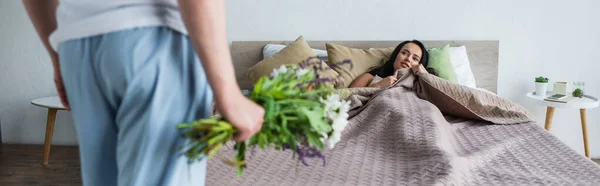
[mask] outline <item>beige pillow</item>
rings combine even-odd
[[[326,48],[328,53],[329,63],[333,64],[341,62],[347,59],[351,60],[353,66],[347,64],[343,64],[338,66],[332,66],[340,75],[339,81],[336,86],[338,88],[347,88],[352,82],[355,78],[365,73],[369,70],[379,66],[383,65],[383,59],[389,57],[395,47],[370,49],[361,49],[351,48],[331,43],[326,43]]]
[[[315,57],[316,55],[304,39],[302,35],[292,43],[288,45],[279,52],[270,57],[259,62],[247,70],[246,75],[252,83],[254,83],[263,76],[270,76],[273,69],[278,68],[282,65],[298,64],[306,60],[310,57]],[[322,77],[326,77],[335,78],[339,75],[336,71],[331,69],[318,72]],[[320,66],[329,68],[329,66],[319,59]]]

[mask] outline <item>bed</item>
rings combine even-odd
[[[207,185],[596,185],[600,184],[600,167],[587,158],[578,154],[540,127],[532,120],[530,115],[516,104],[492,94],[477,90],[448,84],[425,85],[452,87],[439,93],[453,97],[435,100],[428,99],[431,95],[420,95],[421,89],[412,87],[423,87],[423,85],[412,84],[414,76],[406,75],[406,83],[386,90],[352,90],[357,101],[348,126],[336,148],[324,151],[327,158],[325,166],[316,160],[306,167],[291,159],[292,152],[254,149],[247,158],[249,165],[241,178],[235,178],[235,169],[225,164],[218,158],[214,158],[208,161]],[[453,46],[466,46],[473,73],[477,81],[477,86],[495,93],[497,89],[498,41],[422,41],[428,47],[437,47],[449,43]],[[292,41],[234,41],[231,48],[237,79],[242,89],[250,88],[251,84],[245,77],[245,71],[262,59],[262,48],[267,44],[287,44]],[[399,41],[308,41],[311,48],[324,49],[326,42],[330,42],[356,48],[374,48],[395,46]],[[447,106],[462,102],[468,104],[475,102],[481,107],[478,112],[495,113],[491,119],[485,117],[461,115],[456,107]],[[232,157],[234,152],[229,148],[225,148],[215,157]],[[446,101],[454,99],[452,103]]]

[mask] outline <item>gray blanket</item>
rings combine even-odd
[[[291,151],[261,150],[256,148],[247,159],[248,167],[241,178],[236,178],[235,168],[223,163],[218,157],[228,158],[233,157],[234,151],[226,147],[221,152],[208,162],[207,185],[402,185],[600,185],[600,167],[588,159],[576,153],[532,121],[530,114],[516,104],[493,95],[456,85],[437,78],[422,74],[417,77],[404,71],[397,84],[385,89],[351,89],[348,99],[353,101],[350,122],[335,149],[324,151],[327,158],[325,167],[319,159],[313,161],[311,166],[306,167],[293,160]]]

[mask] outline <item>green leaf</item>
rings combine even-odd
[[[308,132],[304,134],[307,138],[310,146],[316,146],[318,149],[323,150],[324,146],[320,139],[321,137],[320,135],[314,132]]]
[[[321,133],[327,133],[331,131],[332,129],[328,122],[324,119],[324,113],[323,108],[317,107],[313,108],[313,110],[309,110],[309,109],[305,107],[301,107],[299,110],[308,118],[310,125],[316,132]]]
[[[223,144],[224,143],[220,143],[218,144],[208,151],[208,158],[210,158],[220,150]]]
[[[208,145],[211,146],[217,142],[222,142],[226,138],[228,134],[225,132],[219,134],[214,137],[213,137],[208,140]]]
[[[275,80],[277,79],[270,80],[272,79],[265,78],[265,79],[262,83],[260,89],[262,91],[270,90],[275,83]]]
[[[238,166],[240,167],[237,167],[237,178],[240,178],[242,175],[243,171],[243,167],[242,166]]]
[[[300,99],[283,99],[285,100],[281,100],[275,101],[276,104],[280,104],[284,105],[295,104],[294,106],[314,107],[317,107],[321,105],[321,104],[318,100]]]
[[[300,91],[296,89],[291,89],[293,90],[289,90],[282,92],[285,94],[286,98],[292,98],[299,97],[300,93]]]
[[[258,133],[257,136],[258,140],[258,144],[260,147],[260,148],[264,150],[265,148],[265,146],[267,142],[265,134],[261,133]]]
[[[274,99],[282,99],[286,98],[286,96],[284,92],[280,90],[275,89],[271,89],[273,90],[269,91],[269,94],[273,96]]]
[[[257,95],[261,92],[262,88],[262,84],[263,82],[266,78],[267,77],[264,77],[260,78],[256,84],[255,83],[253,92],[256,96]]]
[[[249,139],[248,144],[250,146],[252,146],[258,144],[258,138],[256,136],[258,135],[255,135]]]
[[[271,121],[274,116],[274,115],[273,111],[275,102],[274,102],[273,98],[267,96],[263,97],[265,104],[263,106],[265,110],[265,115],[264,117],[266,121]]]
[[[281,106],[280,104],[276,104],[274,100],[273,103],[273,109],[272,107],[273,116],[274,118],[277,114],[275,113],[280,113],[281,111]]]
[[[178,123],[177,128],[180,129],[188,128],[190,125],[186,123],[181,123],[183,124],[179,124]]]
[[[282,120],[282,129],[285,134],[289,135],[293,135],[288,129],[288,124],[287,126],[288,121],[288,117],[287,117],[283,115],[281,116]]]
[[[235,166],[237,166],[237,174],[238,178],[241,177],[245,164],[245,160],[244,162],[245,156],[246,146],[245,142],[240,142],[235,144],[234,148],[237,152],[237,153],[234,159],[234,163],[235,162],[241,163]]]
[[[548,78],[541,76],[540,77],[536,77],[535,80],[535,82],[546,83],[548,82]]]
[[[294,89],[298,90],[297,87],[299,83],[299,81],[295,80],[291,80],[287,81],[283,86],[283,89],[290,90],[290,89]]]

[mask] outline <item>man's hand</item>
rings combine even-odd
[[[65,108],[66,110],[70,110],[70,106],[68,102],[67,96],[62,79],[62,75],[60,69],[58,65],[58,56],[56,55],[51,55],[52,61],[54,65],[55,63],[54,70],[54,80],[58,95],[59,95],[61,103]]]
[[[265,112],[263,108],[242,95],[237,93],[237,91],[225,101],[217,102],[217,107],[224,118],[232,124],[238,131],[238,132],[234,138],[235,141],[245,141],[261,130]]]
[[[226,38],[225,6],[223,1],[178,0],[179,6],[183,20],[188,31],[190,38],[201,61],[214,94],[217,107],[224,118],[232,124],[240,132],[234,137],[236,141],[245,141],[261,129],[264,115],[264,109],[247,98],[243,96],[240,90],[236,79],[227,39]]]
[[[64,107],[69,110],[70,110],[66,95],[65,89],[63,85],[62,78],[59,66],[58,59],[58,55],[50,45],[49,41],[49,37],[52,32],[57,29],[56,14],[56,10],[59,3],[58,0],[45,0],[41,1],[35,0],[22,0],[23,3],[32,23],[35,28],[42,43],[48,52],[51,58],[54,70],[54,79],[58,94]]]

